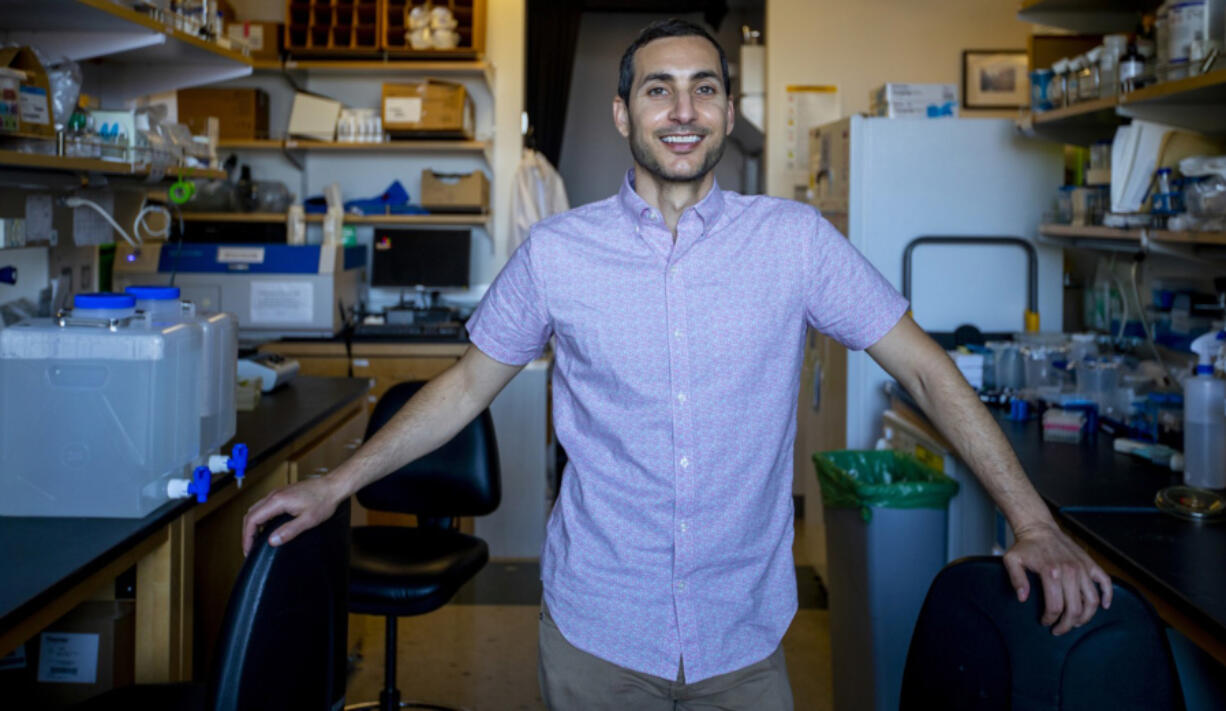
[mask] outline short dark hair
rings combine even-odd
[[[644,28],[621,56],[618,89],[618,94],[628,106],[634,75],[634,55],[640,48],[657,39],[672,37],[697,36],[706,39],[717,49],[721,67],[723,83],[726,94],[731,94],[730,79],[726,55],[721,45],[701,26],[682,19],[673,18],[668,20],[656,21]]]

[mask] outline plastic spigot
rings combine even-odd
[[[0,282],[12,285],[17,284],[18,271],[16,266],[9,265],[2,268],[0,268]]]
[[[248,448],[246,444],[239,443],[234,445],[229,457],[220,454],[209,456],[208,461],[208,467],[211,472],[220,474],[229,471],[234,471],[237,485],[241,488],[248,464]]]
[[[187,492],[196,496],[197,501],[200,503],[206,502],[211,488],[212,478],[212,473],[208,467],[204,466],[199,466],[194,470],[191,483],[187,486]]]
[[[227,461],[227,466],[234,471],[237,484],[241,488],[248,464],[248,448],[246,444],[240,443],[233,446],[230,457]]]

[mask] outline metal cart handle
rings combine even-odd
[[[1036,333],[1039,329],[1039,318],[1037,300],[1038,267],[1036,250],[1031,242],[1018,237],[958,236],[920,236],[910,241],[905,247],[903,257],[902,294],[910,302],[911,292],[912,253],[918,246],[934,244],[959,245],[999,245],[1020,247],[1027,253],[1027,305],[1024,317],[1025,331]]]

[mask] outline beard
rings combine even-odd
[[[725,146],[725,137],[721,131],[703,132],[704,141],[714,140],[718,142],[707,148],[706,153],[700,166],[692,172],[684,173],[670,172],[661,164],[652,151],[651,141],[655,140],[654,136],[640,135],[632,118],[628,117],[630,132],[629,144],[633,159],[656,179],[668,183],[688,183],[701,181],[716,165],[722,157]]]

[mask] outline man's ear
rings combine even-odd
[[[627,105],[620,96],[616,96],[613,101],[612,109],[614,122],[617,129],[623,137],[628,138],[630,134],[630,123]]]
[[[734,102],[732,97],[729,95],[727,104],[726,121],[727,126],[726,129],[726,136],[730,136],[733,131],[735,118]]]

